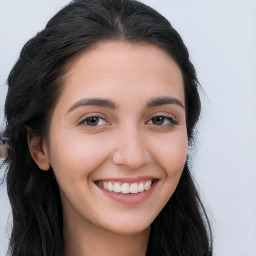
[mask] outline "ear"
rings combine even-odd
[[[50,168],[50,163],[47,150],[46,144],[42,139],[41,137],[36,135],[31,135],[29,132],[28,135],[28,145],[30,152],[31,155],[33,159],[39,168],[44,171],[48,171]]]

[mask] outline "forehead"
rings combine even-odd
[[[63,89],[60,96],[65,102],[74,101],[81,97],[105,97],[114,98],[117,96],[121,100],[130,96],[134,97],[138,96],[140,100],[152,94],[163,94],[160,96],[169,96],[176,97],[185,104],[182,72],[172,57],[164,50],[153,45],[142,43],[110,42],[101,43],[90,50],[83,53],[73,61],[72,66],[68,71],[65,77]]]

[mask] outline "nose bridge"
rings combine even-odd
[[[131,126],[126,126],[125,128],[120,130],[120,133],[118,139],[117,137],[117,141],[115,149],[113,153],[113,162],[116,164],[121,165],[125,165],[131,169],[136,169],[141,167],[149,162],[151,157],[146,144],[145,141],[143,131],[134,125],[133,126],[129,125]]]

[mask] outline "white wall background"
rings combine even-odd
[[[202,95],[203,107],[203,114],[199,128],[198,149],[194,165],[194,175],[197,181],[212,223],[214,235],[214,256],[256,256],[256,188],[255,184],[256,178],[255,162],[256,144],[256,134],[255,130],[256,118],[256,1],[250,0],[192,0],[144,0],[145,3],[156,9],[168,19],[181,35],[190,52],[192,61],[196,67],[199,79],[206,95]],[[2,122],[4,101],[7,89],[5,82],[9,73],[17,58],[22,47],[28,39],[44,27],[49,18],[70,1],[63,0],[0,0],[0,123]],[[11,214],[4,183],[0,188],[0,256],[4,256],[7,249],[8,239],[7,218]],[[0,171],[0,178],[4,172]]]

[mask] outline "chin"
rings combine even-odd
[[[110,231],[108,228],[108,232],[109,231],[112,233],[125,236],[135,236],[144,232],[146,232],[149,228],[150,230],[150,226],[139,227],[135,227],[127,225],[127,226],[120,227],[114,228],[113,227]]]
[[[117,220],[107,224],[106,222],[104,226],[104,224],[100,226],[99,227],[104,229],[109,232],[121,235],[134,235],[139,234],[143,232],[145,232],[150,228],[152,221],[149,221],[145,222],[145,219],[142,221],[130,219],[131,220]]]

